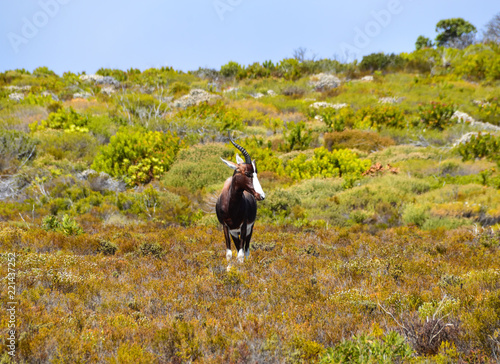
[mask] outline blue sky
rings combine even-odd
[[[441,19],[462,17],[481,29],[500,9],[500,2],[496,0],[361,0],[353,1],[313,0],[305,1],[283,0],[154,0],[132,1],[100,0],[2,0],[0,4],[0,71],[24,67],[30,71],[39,66],[46,66],[60,74],[65,71],[94,73],[99,67],[127,69],[133,67],[143,70],[152,67],[170,66],[186,71],[202,67],[217,68],[231,60],[244,64],[269,60],[278,61],[292,55],[294,49],[304,47],[321,58],[334,58],[345,60],[347,56],[361,56],[375,52],[397,53],[412,51],[417,37],[422,34],[433,39],[435,35],[435,25]]]

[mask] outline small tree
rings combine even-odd
[[[462,18],[452,18],[439,21],[436,26],[436,32],[440,32],[436,38],[437,46],[444,46],[458,48],[462,49],[473,43],[475,34],[477,31],[476,27]]]
[[[418,50],[426,48],[432,48],[433,46],[433,45],[432,41],[428,38],[422,35],[420,35],[417,39],[416,43],[415,44],[416,50]]]
[[[484,42],[493,42],[500,43],[500,13],[498,13],[490,20],[486,26],[486,30],[484,32]]]

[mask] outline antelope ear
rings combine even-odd
[[[222,161],[229,167],[234,170],[236,170],[238,168],[237,164],[234,163],[223,159],[221,158]]]
[[[236,152],[236,160],[238,164],[244,163],[244,161]]]

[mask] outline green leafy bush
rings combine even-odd
[[[117,81],[122,82],[126,81],[128,77],[127,73],[119,69],[99,68],[101,69],[97,70],[96,74],[103,76],[108,76],[112,77],[117,80]]]
[[[61,220],[58,219],[57,216],[51,215],[45,217],[42,222],[42,228],[47,231],[57,231],[61,232],[66,235],[79,235],[83,233],[83,230],[74,219],[65,214]]]
[[[477,108],[476,111],[479,117],[482,121],[491,123],[495,125],[500,125],[500,96],[491,96],[482,101],[477,101],[476,104]]]
[[[305,154],[301,154],[288,162],[285,169],[288,175],[296,180],[307,179],[315,177],[345,177],[347,185],[351,185],[355,180],[360,178],[363,172],[367,170],[371,165],[371,161],[367,160],[362,160],[354,153],[347,149],[334,150],[330,152],[325,148],[321,147],[314,150],[314,156],[309,160]]]
[[[384,149],[384,148],[395,144],[394,140],[388,137],[381,137],[378,133],[358,130],[345,130],[341,132],[325,133],[324,138],[324,146],[330,151],[336,149],[355,149],[368,152]]]
[[[252,138],[248,138],[242,141],[241,144],[249,153],[252,158],[256,160],[257,169],[259,173],[266,171],[272,172],[280,176],[284,175],[285,173],[282,161],[273,151],[270,146],[270,143],[266,144],[263,140],[254,137]]]
[[[297,123],[287,123],[287,129],[284,134],[285,141],[282,147],[285,151],[302,150],[308,149],[312,141],[312,131],[310,128],[306,128],[306,123],[302,121]]]
[[[371,335],[365,335],[355,336],[350,340],[346,340],[333,348],[329,348],[320,361],[321,364],[326,364],[357,363],[361,364],[366,363],[389,363],[409,361],[413,355],[413,351],[409,345],[405,342],[404,337],[395,332],[391,331],[382,338],[377,338]]]
[[[315,114],[320,116],[322,120],[327,126],[327,131],[334,131],[339,132],[343,131],[347,127],[352,127],[354,120],[354,112],[351,107],[346,107],[338,109],[330,107],[320,108]]]
[[[395,69],[401,68],[404,64],[404,60],[398,55],[394,54],[374,53],[362,57],[363,58],[359,65],[359,68],[364,71],[370,71],[385,70],[390,68]]]
[[[237,76],[243,69],[241,65],[240,66],[237,62],[231,61],[225,65],[221,66],[220,73],[222,76],[227,77],[233,77]]]
[[[473,160],[477,158],[487,158],[500,164],[500,137],[495,136],[491,134],[480,133],[472,136],[470,140],[466,143],[460,144],[457,148],[458,153],[463,157],[463,161]]]
[[[187,83],[179,82],[174,82],[170,87],[170,91],[177,97],[184,95],[188,93],[189,93],[190,89],[189,85],[185,84]]]
[[[219,101],[212,103],[204,102],[197,105],[194,105],[178,111],[175,117],[182,119],[193,119],[191,118],[206,120],[220,131],[237,130],[241,130],[243,127],[243,122],[241,113],[237,109],[226,106],[223,101]]]
[[[88,117],[80,114],[71,107],[68,109],[61,108],[54,112],[50,113],[48,119],[42,120],[39,125],[36,123],[31,125],[32,130],[42,130],[47,128],[67,131],[72,132],[88,132],[87,123],[88,125]]]
[[[356,122],[355,127],[367,127],[379,129],[383,127],[402,129],[406,127],[404,113],[397,107],[388,105],[388,106],[365,107],[356,112]]]
[[[98,252],[108,256],[109,255],[114,255],[118,249],[118,247],[113,243],[106,240],[101,240],[99,243]]]
[[[27,158],[33,158],[35,155],[35,148],[37,144],[37,141],[33,139],[27,134],[21,131],[5,129],[0,129],[0,171],[5,171],[18,166],[19,162]]]
[[[447,127],[453,125],[452,117],[457,108],[454,105],[433,101],[428,104],[423,104],[419,105],[419,110],[418,110],[421,123],[430,128],[434,129],[443,130]]]
[[[40,142],[40,152],[46,153],[53,156],[57,160],[67,159],[70,160],[77,160],[82,159],[90,163],[94,160],[98,146],[97,139],[90,134],[73,131],[74,132],[65,132],[53,130],[45,130],[35,134]]]
[[[183,143],[175,134],[149,131],[141,128],[121,128],[116,135],[112,137],[109,144],[101,148],[93,164],[94,169],[105,172],[115,177],[124,176],[125,181],[130,185],[144,184],[158,178],[170,168],[178,152],[182,148]]]
[[[214,184],[223,183],[231,174],[229,169],[222,162],[219,158],[230,159],[234,155],[232,150],[223,144],[215,143],[199,145],[184,149],[179,152],[176,160],[169,171],[165,175],[163,182],[169,186],[178,187],[185,187],[194,192],[195,191]]]

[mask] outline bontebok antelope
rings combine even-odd
[[[219,222],[223,225],[226,247],[226,257],[229,264],[228,269],[229,269],[232,256],[230,235],[237,250],[237,259],[239,263],[243,262],[245,256],[248,257],[253,228],[256,219],[257,205],[256,200],[264,200],[265,194],[261,186],[257,177],[257,170],[255,162],[244,148],[234,142],[230,137],[231,142],[243,155],[245,159],[244,162],[237,153],[236,158],[237,163],[230,162],[221,158],[226,165],[234,170],[233,176],[227,179],[216,204],[216,211]]]

